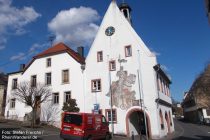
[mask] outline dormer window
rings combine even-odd
[[[113,60],[109,62],[109,67],[110,71],[115,71],[116,69],[116,62]]]
[[[51,58],[47,58],[46,62],[46,66],[49,67],[51,67]]]
[[[131,57],[132,55],[132,49],[130,45],[129,46],[125,46],[125,56],[127,57]]]
[[[102,62],[103,60],[103,53],[104,52],[100,51],[98,52],[97,53],[97,62]]]

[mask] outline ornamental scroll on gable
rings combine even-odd
[[[126,110],[131,107],[132,107],[133,104],[131,103],[136,99],[135,94],[137,93],[133,90],[132,89],[132,85],[135,84],[136,76],[137,75],[131,74],[128,75],[127,71],[123,71],[123,67],[121,65],[120,69],[121,70],[117,72],[116,76],[119,77],[119,80],[112,82],[111,86],[112,96],[112,101],[113,105],[122,109],[122,110]],[[111,94],[109,90],[109,93],[107,95],[109,98]]]

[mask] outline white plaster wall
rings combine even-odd
[[[16,119],[23,120],[23,118],[25,114],[25,112],[30,112],[30,109],[26,108],[25,104],[22,103],[17,100],[16,100],[15,104],[15,108],[10,108],[10,100],[14,98],[14,95],[13,97],[12,92],[14,92],[14,90],[12,90],[12,83],[13,79],[18,79],[18,83],[20,83],[20,81],[21,73],[16,73],[14,74],[10,74],[8,78],[7,94],[6,104],[5,113],[5,117],[8,117],[12,119]]]
[[[45,84],[45,73],[51,72],[52,76],[52,82],[51,86],[48,87],[52,89],[52,93],[59,92],[59,104],[51,104],[53,108],[53,106],[57,106],[57,108],[61,110],[63,105],[64,99],[64,92],[69,91],[71,91],[71,94],[72,98],[76,99],[78,106],[80,109],[80,111],[84,111],[84,98],[82,98],[83,92],[82,83],[83,77],[82,72],[80,67],[80,63],[73,59],[70,55],[66,53],[61,53],[63,54],[57,54],[52,56],[40,58],[35,60],[25,72],[21,75],[22,74],[16,75],[10,75],[9,77],[8,90],[9,95],[10,95],[12,79],[18,77],[18,83],[25,81],[30,81],[32,75],[37,75],[37,84],[38,82],[44,84]],[[10,112],[18,114],[18,117],[24,117],[25,113],[27,113],[31,111],[30,107],[24,106],[26,105],[17,101],[16,104],[15,109]],[[62,81],[62,70],[66,70],[64,69],[69,69],[69,74],[70,82],[67,84],[63,84]],[[47,58],[51,58],[51,67],[46,67],[46,60]],[[60,114],[58,114],[57,120],[54,121],[60,121]],[[42,103],[41,108],[47,104],[48,103]]]
[[[204,118],[210,118],[210,116],[207,115],[206,109],[202,109],[203,114]]]
[[[168,128],[167,123],[165,117],[165,112],[169,113],[170,111],[171,117],[172,125],[170,125],[170,132],[171,134],[174,130],[174,124],[172,114],[172,109],[168,107],[161,105],[157,105],[159,106],[158,111],[158,117],[159,115],[158,120],[159,118],[158,122],[160,134],[160,136],[159,134],[160,138],[165,136],[165,134],[166,136],[168,132]],[[164,125],[164,129],[161,129],[160,123],[161,125],[160,121],[161,122],[160,120],[159,111],[161,109],[163,117]],[[168,117],[170,117],[169,114]]]
[[[157,94],[155,73],[153,67],[157,64],[155,56],[148,49],[140,38],[131,27],[127,21],[119,11],[113,1],[106,13],[103,20],[96,37],[93,43],[86,60],[86,103],[92,103],[87,106],[86,110],[90,112],[93,108],[93,104],[96,100],[95,93],[91,93],[91,80],[96,79],[101,79],[102,85],[102,91],[97,93],[97,98],[98,104],[100,101],[100,108],[103,109],[103,113],[105,113],[105,109],[109,109],[110,107],[109,103],[110,99],[105,95],[108,93],[110,84],[109,81],[109,66],[108,62],[111,60],[116,60],[116,71],[111,71],[111,81],[119,80],[115,73],[120,70],[120,65],[118,62],[119,56],[121,59],[125,59],[128,61],[126,63],[122,63],[122,65],[126,71],[130,74],[136,74],[136,79],[135,83],[132,87],[132,90],[136,91],[135,99],[139,99],[138,77],[137,70],[140,69],[141,73],[140,78],[142,83],[142,87],[146,109],[149,115],[150,119],[152,135],[157,137],[160,135],[159,128],[158,112],[157,107],[155,100],[158,96]],[[126,134],[126,115],[127,111],[117,108],[117,116],[118,121],[116,125],[114,123],[115,133]],[[105,36],[105,29],[110,26],[113,26],[115,29],[115,33],[111,37]],[[132,49],[132,57],[125,57],[125,46],[131,45]],[[97,62],[97,51],[103,51],[103,62]],[[167,97],[166,101],[171,101]],[[115,106],[112,108],[116,108]]]
[[[172,101],[170,97],[159,91],[159,98],[163,100],[168,102],[168,103],[172,104]]]
[[[143,92],[146,109],[150,119],[152,135],[153,137],[165,135],[165,132],[160,132],[159,114],[155,100],[158,96],[157,94],[155,73],[153,68],[157,63],[156,58],[149,50],[140,38],[131,27],[127,20],[122,15],[114,2],[112,2],[103,20],[98,33],[93,43],[86,60],[86,69],[83,75],[79,64],[66,53],[50,56],[52,62],[52,66],[48,68],[46,66],[46,57],[44,58],[36,59],[20,78],[22,80],[30,80],[32,75],[37,75],[37,81],[41,82],[45,82],[45,73],[50,72],[52,73],[52,92],[59,92],[59,103],[58,107],[61,109],[63,104],[64,92],[70,90],[72,94],[72,98],[76,99],[81,112],[92,112],[94,102],[95,103],[99,103],[103,113],[105,116],[105,109],[110,109],[110,98],[105,95],[109,92],[110,83],[109,72],[109,60],[116,60],[116,71],[111,71],[111,81],[119,80],[115,73],[120,70],[120,65],[118,62],[119,57],[128,61],[122,65],[128,74],[136,74],[135,84],[131,87],[136,93],[135,97],[139,100],[139,87],[137,70],[140,69],[141,72],[140,77],[142,83],[141,88]],[[112,107],[117,109],[117,122],[114,126],[114,132],[120,134],[126,134],[126,116],[129,110],[140,107],[132,107],[127,110],[123,110],[114,106]],[[91,88],[91,79],[101,79],[102,85],[102,92],[92,93]],[[70,72],[70,84],[61,84],[61,71],[68,68]],[[109,37],[105,35],[105,29],[109,26],[115,27],[115,33],[113,36]],[[131,45],[132,49],[132,57],[125,57],[125,46]],[[103,51],[103,62],[97,62],[97,51]],[[20,104],[18,108],[24,108]],[[165,110],[170,109],[165,106]],[[61,119],[58,117],[57,122]],[[164,105],[162,110],[164,112]],[[12,79],[12,76],[8,77]],[[111,131],[111,124],[110,129]]]

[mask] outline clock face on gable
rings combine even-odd
[[[111,26],[110,26],[106,28],[105,33],[107,36],[112,36],[114,34],[115,30],[115,28]]]

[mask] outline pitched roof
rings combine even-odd
[[[33,58],[28,65],[24,68],[23,73],[27,70],[30,65],[38,58],[45,57],[57,54],[64,53],[66,52],[67,53],[79,63],[84,64],[85,64],[85,59],[84,57],[80,55],[76,52],[68,47],[68,46],[63,43],[59,43],[50,48],[40,53],[33,57]]]
[[[81,56],[76,52],[68,47],[68,46],[63,43],[59,43],[50,48],[40,53],[33,57],[36,59],[36,58],[45,57],[47,56],[56,54],[66,52],[78,62],[83,64],[85,62],[85,58]]]

